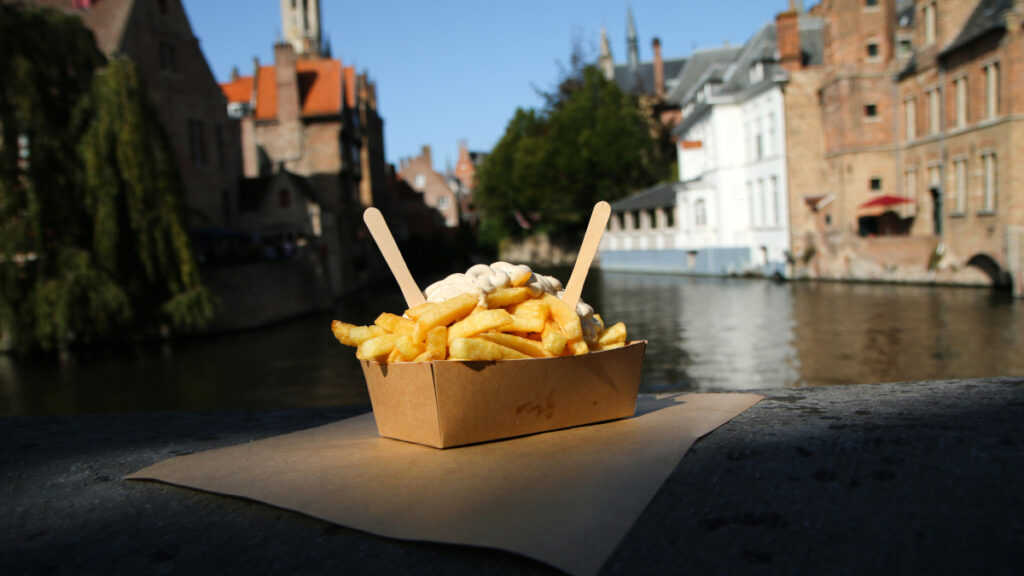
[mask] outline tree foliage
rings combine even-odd
[[[133,336],[165,324],[181,329],[197,328],[210,320],[214,313],[214,299],[201,283],[184,224],[182,186],[171,147],[132,62],[120,58],[107,63],[97,49],[92,34],[74,16],[30,7],[0,7],[0,76],[6,79],[0,94],[0,333],[19,349],[63,347],[74,341],[93,341],[119,334]],[[21,151],[28,151],[28,158],[18,158]]]
[[[482,211],[481,237],[484,242],[495,244],[503,238],[535,232],[577,232],[585,226],[594,203],[601,200],[613,201],[652,184],[668,172],[665,159],[634,96],[622,92],[614,82],[606,80],[595,66],[585,66],[575,58],[572,70],[551,93],[542,94],[546,103],[542,110],[518,109],[508,124],[504,135],[480,168],[475,192],[476,200]]]

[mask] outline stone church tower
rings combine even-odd
[[[282,32],[285,42],[292,45],[296,56],[303,58],[316,58],[322,56],[319,0],[281,0]]]

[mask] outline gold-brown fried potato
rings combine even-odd
[[[411,336],[414,332],[415,324],[411,319],[402,317],[394,314],[385,312],[378,316],[374,324],[383,328],[388,332],[400,334],[407,334]]]
[[[486,332],[479,335],[478,338],[485,339],[495,343],[518,351],[528,356],[537,358],[552,356],[544,350],[542,342],[513,334],[493,332]]]
[[[512,322],[512,318],[505,309],[477,309],[463,319],[452,325],[448,331],[448,339],[449,345],[455,338],[466,338],[487,331],[499,328]]]
[[[574,309],[560,299],[550,294],[545,293],[542,297],[549,307],[551,316],[556,322],[567,340],[576,340],[582,338],[582,328],[579,318]]]
[[[333,320],[331,326],[332,332],[337,340],[344,345],[354,347],[371,338],[385,334],[387,331],[380,327],[375,325],[367,326],[358,326],[336,320]]]
[[[451,342],[449,347],[450,359],[467,361],[478,360],[485,360],[490,361],[506,359],[525,359],[530,357],[513,349],[489,341],[476,338],[457,338]]]
[[[598,344],[604,347],[613,343],[625,343],[627,335],[625,324],[621,322],[615,324],[602,331],[598,339]]]
[[[416,327],[413,338],[418,341],[424,341],[429,330],[437,326],[443,325],[447,326],[463,318],[469,314],[477,307],[478,299],[474,294],[462,294],[439,303],[435,303],[421,313],[416,321]]]
[[[366,340],[357,347],[356,355],[359,360],[372,360],[387,356],[395,348],[399,335],[397,334],[384,334],[379,336]]]

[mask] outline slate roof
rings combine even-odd
[[[941,52],[942,56],[966,45],[975,40],[995,30],[1005,29],[1005,13],[1012,8],[1013,0],[980,0],[964,26],[954,41]]]
[[[634,73],[629,64],[623,64],[615,66],[614,73],[614,81],[623,92],[637,94],[651,94],[655,93],[654,84],[654,67],[652,62],[645,62],[639,64]],[[663,60],[663,77],[666,84],[668,84],[668,80],[676,77],[687,64],[687,58],[678,58]]]
[[[667,92],[666,99],[671,102],[681,105],[684,101],[684,95],[690,90],[709,68],[717,64],[724,64],[733,60],[743,47],[723,47],[703,50],[694,53],[688,60],[686,65],[674,79],[672,88]],[[666,72],[666,78],[670,77]]]
[[[806,14],[799,16],[798,24],[801,46],[801,50],[804,60],[804,65],[818,65],[823,63],[824,47],[824,20],[820,18],[807,16]]]
[[[617,201],[611,204],[612,213],[619,213],[629,211],[671,206],[675,205],[678,182],[661,183],[630,196]]]

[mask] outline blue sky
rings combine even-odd
[[[457,159],[457,142],[465,138],[472,150],[488,151],[497,143],[517,107],[540,107],[535,88],[550,89],[559,77],[559,63],[568,64],[574,36],[596,56],[601,27],[606,26],[615,63],[626,61],[627,5],[633,8],[641,60],[651,60],[651,38],[660,37],[664,58],[685,57],[696,48],[742,43],[789,5],[787,0],[606,0],[449,0],[421,1],[378,0],[358,2],[320,1],[324,35],[329,39],[334,57],[368,74],[377,84],[379,110],[385,122],[385,149],[388,162],[416,155],[424,144],[432,147],[435,170],[443,170]],[[251,74],[253,56],[265,64],[273,61],[272,46],[281,31],[279,0],[182,0],[195,33],[217,80],[225,82],[236,65],[242,74]]]

